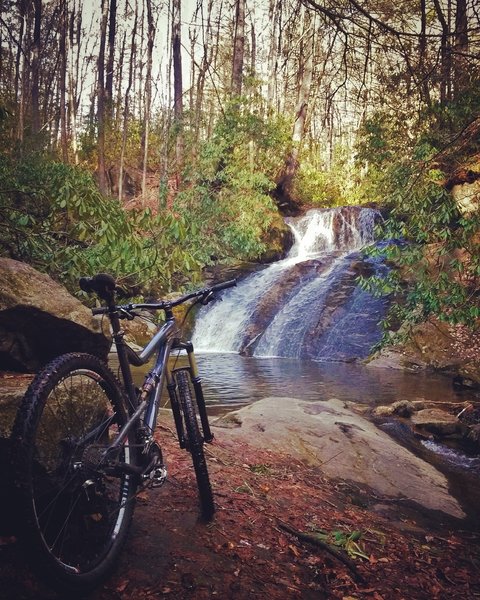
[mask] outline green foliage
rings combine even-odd
[[[179,282],[179,273],[185,274],[198,272],[199,264],[196,253],[189,240],[192,229],[183,217],[170,214],[154,217],[147,211],[126,213],[119,202],[102,196],[90,174],[80,169],[47,160],[38,155],[30,156],[24,160],[15,162],[0,156],[0,211],[3,225],[0,231],[0,254],[28,262],[60,279],[73,291],[78,290],[77,279],[83,275],[91,275],[100,271],[109,271],[135,285],[142,284],[145,291],[166,291]]]
[[[233,103],[226,108],[223,116],[218,121],[211,138],[202,144],[198,151],[198,158],[187,167],[185,188],[176,196],[174,211],[193,222],[196,228],[203,261],[208,262],[212,256],[222,259],[255,259],[266,249],[263,240],[276,213],[276,209],[269,193],[274,186],[274,178],[282,165],[288,134],[287,123],[281,118],[263,119],[239,103]]]
[[[324,170],[307,163],[302,162],[295,178],[294,187],[294,194],[302,203],[319,207],[330,207],[344,204],[343,199],[343,194],[338,180],[335,176],[333,170]]]
[[[313,536],[320,541],[344,550],[351,558],[361,558],[368,561],[369,559],[361,545],[362,532],[357,530],[349,532],[340,530],[336,530],[329,532],[323,530],[315,529],[313,531]]]
[[[369,292],[381,295],[395,294],[398,302],[394,307],[385,324],[386,328],[391,328],[393,323],[409,325],[422,321],[432,314],[450,323],[463,323],[472,326],[480,311],[477,298],[480,286],[480,246],[477,235],[480,224],[480,215],[474,214],[467,216],[460,215],[451,195],[440,185],[441,173],[432,170],[415,174],[414,180],[408,186],[408,195],[396,194],[396,204],[382,228],[382,236],[387,242],[385,246],[372,252],[380,253],[395,267],[385,279],[376,278],[360,279],[361,285]],[[404,326],[401,331],[406,334],[409,328]]]
[[[300,166],[295,178],[293,193],[298,202],[308,207],[313,206],[321,208],[327,208],[335,206],[356,205],[362,204],[371,200],[360,192],[357,182],[358,176],[355,164],[352,159],[350,149],[338,144],[334,149],[331,163],[328,167],[316,158],[313,149],[305,150],[300,158]]]
[[[381,234],[386,244],[380,251],[394,267],[387,278],[360,279],[362,286],[370,292],[384,295],[393,294],[396,301],[384,325],[386,331],[385,342],[407,334],[411,325],[424,320],[431,315],[452,323],[462,323],[473,327],[480,314],[479,296],[480,288],[480,216],[479,211],[461,215],[452,195],[444,186],[447,176],[442,169],[469,164],[480,148],[479,138],[462,139],[462,144],[455,144],[455,140],[480,113],[480,94],[473,88],[456,102],[445,106],[433,105],[405,130],[405,124],[379,113],[364,124],[357,150],[357,164],[363,168],[366,175],[361,184],[362,192],[390,208],[389,217],[383,225]]]

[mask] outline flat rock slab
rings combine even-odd
[[[385,496],[409,499],[429,509],[438,510],[458,518],[464,518],[465,514],[456,499],[449,494],[447,479],[439,471],[398,444],[389,436],[366,419],[349,409],[344,402],[337,399],[321,402],[304,401],[290,398],[266,398],[218,419],[213,427],[227,427],[231,436],[256,446],[290,454],[310,465],[321,467],[327,477],[354,481],[367,486]]]

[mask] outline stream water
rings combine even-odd
[[[472,392],[455,390],[448,378],[438,375],[370,368],[357,359],[365,358],[381,335],[379,323],[386,310],[386,301],[374,298],[355,285],[359,273],[383,274],[386,268],[383,264],[363,258],[359,250],[374,242],[373,231],[378,214],[375,210],[350,207],[308,212],[304,217],[289,220],[295,242],[287,258],[247,277],[235,288],[224,292],[222,300],[203,309],[198,316],[193,335],[206,398],[211,414],[220,414],[268,396],[277,396],[280,402],[288,402],[289,397],[316,400],[333,398],[375,406],[405,399],[422,399],[428,401],[460,402],[479,399]],[[449,476],[453,493],[461,498],[470,515],[480,500],[479,488],[480,460],[443,444],[419,442],[402,426],[389,425],[385,429],[400,442]]]
[[[385,299],[374,298],[356,285],[357,275],[363,272],[379,275],[387,269],[378,261],[363,258],[358,251],[373,242],[374,223],[379,214],[370,208],[343,207],[326,210],[312,210],[302,217],[288,222],[294,236],[295,242],[286,259],[275,263],[241,281],[237,288],[229,289],[223,294],[222,301],[213,304],[201,312],[195,327],[193,341],[198,351],[233,352],[261,357],[303,358],[326,361],[337,360],[351,360],[366,357],[381,335],[379,324],[386,307]]]

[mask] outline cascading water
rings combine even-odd
[[[365,357],[381,335],[378,324],[384,312],[384,301],[373,298],[355,284],[359,274],[380,272],[383,266],[362,258],[358,251],[363,247],[373,242],[373,229],[378,213],[370,208],[343,207],[324,210],[312,210],[302,217],[288,220],[295,242],[287,258],[249,276],[232,289],[224,292],[223,300],[204,309],[197,319],[193,339],[197,350],[213,352],[235,352],[249,355],[300,358],[319,360],[348,360]]]

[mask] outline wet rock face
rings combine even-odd
[[[272,321],[278,311],[279,299],[285,300],[300,286],[322,273],[328,265],[330,261],[313,260],[309,260],[294,265],[284,276],[276,281],[269,288],[264,290],[249,324],[245,327],[243,342],[240,350],[240,354],[252,356],[258,339]]]
[[[0,370],[10,370],[22,372],[33,372],[59,354],[72,351],[88,352],[106,359],[111,342],[102,332],[99,322],[92,317],[90,310],[84,306],[63,287],[44,274],[40,273],[28,265],[11,259],[0,258]]]
[[[383,349],[368,362],[370,367],[382,367],[414,371],[431,370],[439,371],[453,377],[452,382],[455,386],[473,388],[480,384],[480,370],[479,337],[476,330],[470,330],[466,327],[458,325],[453,326],[432,317],[427,321],[415,326],[410,333],[410,337],[404,344]]]

